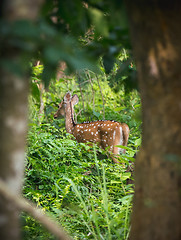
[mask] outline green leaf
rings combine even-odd
[[[93,110],[93,115],[96,116],[99,120],[100,114],[100,113]]]
[[[40,102],[40,93],[37,83],[35,83],[31,81],[31,91],[32,95],[36,100],[39,104]]]
[[[131,173],[129,172],[124,172],[126,173],[121,173],[121,180],[123,181],[129,179],[131,177]]]
[[[92,20],[94,27],[95,25],[95,30],[97,33],[98,34],[103,35],[101,36],[107,37],[108,35],[108,28],[106,20],[104,13],[105,12],[103,12],[98,9],[90,7],[91,8],[88,8],[89,13]]]
[[[22,77],[25,72],[22,66],[19,61],[15,61],[8,59],[1,59],[0,62],[1,66],[8,71],[20,77]]]
[[[61,50],[62,49],[60,49],[56,46],[51,45],[47,47],[44,51],[44,55],[45,57],[48,61],[49,62],[52,64],[58,64],[59,59],[60,61],[60,56],[62,55]]]
[[[111,180],[111,184],[119,184],[123,182],[119,181]]]
[[[132,151],[130,150],[134,151],[132,149],[126,146],[121,145],[117,145],[114,147],[118,147],[126,150],[129,150]]]
[[[56,66],[46,65],[45,64],[42,75],[42,79],[45,85],[45,88],[49,86],[50,81],[54,78],[55,78],[55,74]]]
[[[140,146],[142,141],[141,138],[139,138],[135,140],[135,145],[136,147]]]

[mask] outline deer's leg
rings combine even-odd
[[[120,153],[120,148],[115,146],[120,145],[119,139],[115,139],[114,143],[112,144],[114,144],[112,149],[113,157],[112,155],[112,160],[116,163],[120,163],[117,159],[116,157],[118,157]]]
[[[111,150],[113,154],[112,159],[115,163],[121,163],[117,160],[116,155],[118,158],[119,154],[119,148],[115,146],[117,145],[120,145],[120,139],[122,135],[122,127],[121,129],[117,128],[113,131],[112,139],[112,143],[111,147],[110,151]]]
[[[129,128],[127,124],[122,124],[123,134],[123,146],[127,146],[129,135]],[[124,150],[124,154],[125,152],[127,150]]]
[[[123,149],[115,146],[119,145],[123,145],[124,147],[124,134],[122,126],[119,126],[119,128],[115,128],[117,129],[113,132],[113,141],[114,139],[113,144],[114,144],[113,148],[113,151],[112,151],[115,156],[119,156],[120,153],[125,153],[125,149]],[[115,158],[113,158],[113,161],[117,163],[119,163],[119,161]]]

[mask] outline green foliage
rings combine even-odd
[[[95,149],[88,152],[90,147],[82,143],[78,144],[76,141],[72,140],[70,135],[65,135],[64,130],[57,129],[49,124],[43,124],[39,126],[32,124],[28,137],[29,141],[26,165],[26,175],[25,180],[24,195],[28,198],[36,202],[37,206],[41,206],[44,210],[48,211],[57,218],[60,222],[71,234],[76,239],[124,239],[129,231],[129,217],[131,209],[131,201],[133,191],[131,185],[126,185],[126,181],[131,175],[125,172],[123,165],[113,165],[110,159],[107,159],[106,154],[98,158]],[[46,232],[40,230],[36,222],[27,216],[24,220],[25,221],[24,234],[27,240],[31,236],[32,239],[46,239],[52,239]]]
[[[55,74],[60,60],[66,62],[69,72],[75,72],[75,70],[90,69],[96,72],[99,72],[98,63],[99,57],[101,56],[106,73],[110,73],[113,68],[115,63],[123,48],[130,49],[130,45],[127,22],[123,2],[121,1],[97,1],[91,0],[82,2],[81,0],[69,0],[65,2],[61,0],[55,1],[46,0],[42,6],[41,13],[38,17],[35,22],[27,20],[20,20],[9,22],[4,19],[0,19],[0,48],[3,56],[0,60],[2,68],[21,76],[27,74],[30,68],[29,63],[31,61],[41,60],[44,66],[41,79],[44,81],[46,88],[49,84],[51,79],[55,78]],[[18,58],[13,57],[14,52],[18,53]],[[124,63],[123,65],[129,70],[128,66]],[[132,80],[132,74],[130,76]]]
[[[127,25],[122,1],[102,1],[89,0],[82,2],[81,0],[55,1],[46,0],[36,21],[22,20],[10,22],[0,18],[0,49],[3,57],[0,61],[1,65],[5,70],[10,71],[19,76],[25,76],[30,69],[30,62],[39,60],[44,64],[33,68],[31,87],[28,141],[25,175],[24,195],[59,221],[74,239],[128,239],[129,233],[129,223],[133,190],[132,186],[125,183],[132,175],[126,171],[124,167],[131,167],[134,155],[139,148],[141,142],[140,133],[140,120],[133,116],[139,116],[140,104],[139,96],[136,91],[124,93],[127,88],[122,85],[129,80],[135,72],[131,65],[132,61],[130,50],[126,57],[122,57],[124,48],[130,49]],[[65,133],[63,120],[52,121],[56,105],[68,90],[78,94],[80,101],[75,110],[80,113],[76,116],[77,121],[104,119],[111,119],[127,123],[131,130],[127,153],[118,158],[123,165],[113,164],[111,159],[106,156],[107,152],[81,143],[79,144],[69,135]],[[24,239],[54,239],[51,235],[40,228],[36,221],[24,214],[22,218],[24,226]],[[56,71],[59,61],[66,61],[69,77],[61,78],[56,81]],[[84,69],[84,74],[81,80],[75,76],[70,77],[70,73]],[[43,79],[46,89],[49,85],[49,91],[45,92],[41,89],[39,83]],[[44,113],[40,113],[40,105],[45,104]],[[85,70],[90,69],[100,75]],[[101,63],[97,62],[101,56]]]
[[[1,44],[6,47],[6,46],[11,49],[17,48],[22,53],[21,57],[18,62],[16,58],[16,60],[1,59],[1,63],[5,69],[13,72],[18,75],[23,75],[27,71],[28,67],[28,63],[33,57],[40,60],[44,63],[44,69],[42,75],[42,79],[47,87],[51,78],[55,77],[55,71],[60,60],[66,62],[68,66],[71,71],[78,69],[89,68],[96,71],[96,65],[93,65],[93,62],[89,56],[82,47],[81,49],[78,42],[75,38],[68,35],[64,36],[57,30],[53,28],[45,21],[41,21],[38,23],[34,23],[24,20],[20,20],[12,23],[5,23],[3,22],[0,24],[0,31],[3,36]],[[39,51],[39,57],[37,54]],[[1,27],[3,25],[4,23],[4,27]]]
[[[127,180],[131,178],[131,173],[125,169],[132,169],[135,154],[138,150],[141,143],[140,132],[140,128],[141,122],[137,116],[140,109],[140,103],[139,94],[135,91],[125,94],[124,87],[115,94],[109,86],[106,75],[96,75],[91,72],[84,72],[81,82],[82,91],[84,103],[88,119],[84,116],[82,97],[79,82],[77,76],[65,77],[51,83],[48,91],[43,91],[43,99],[45,106],[43,118],[39,121],[39,105],[36,95],[32,94],[30,98],[30,112],[29,116],[30,122],[30,127],[28,135],[28,143],[25,178],[24,195],[29,199],[33,201],[40,207],[58,220],[74,239],[128,239],[130,226],[130,216],[132,204],[133,187],[132,184],[127,184]],[[82,143],[78,143],[74,140],[73,136],[66,133],[64,128],[65,124],[64,119],[53,120],[53,114],[56,110],[56,106],[62,99],[64,95],[69,89],[78,95],[80,100],[75,109],[75,113],[82,112],[76,116],[78,122],[101,119],[103,116],[103,106],[105,111],[105,118],[127,123],[130,128],[130,136],[126,154],[120,156],[119,161],[125,165],[113,164],[112,160],[108,157],[107,151],[103,151],[94,146],[94,148]],[[55,239],[48,233],[39,227],[37,222],[27,215],[22,216],[24,227],[24,239]],[[33,83],[39,82],[41,75],[41,66],[33,68]],[[103,105],[101,93],[104,99]]]
[[[129,52],[123,50],[124,42],[127,37],[127,30],[120,27],[116,27],[108,23],[110,18],[109,14],[104,14],[104,9],[109,9],[109,3],[101,1],[88,1],[89,9],[80,4],[81,1],[69,1],[69,4],[59,1],[54,2],[46,1],[41,13],[47,18],[40,21],[36,27],[42,31],[38,43],[41,47],[40,58],[44,64],[33,68],[29,115],[30,125],[28,136],[28,144],[25,176],[24,195],[59,221],[66,230],[76,239],[128,239],[129,235],[130,216],[132,204],[133,185],[127,183],[128,179],[132,178],[131,173],[125,169],[132,169],[135,154],[139,149],[141,142],[140,134],[141,128],[141,122],[139,117],[140,107],[140,99],[137,91],[125,91],[124,80],[129,78],[128,73],[132,63]],[[82,143],[77,143],[70,135],[65,132],[63,119],[53,121],[53,115],[56,110],[56,105],[60,102],[67,91],[71,91],[79,96],[79,104],[75,105],[76,121],[80,122],[89,120],[108,119],[127,123],[130,128],[130,136],[126,154],[120,156],[119,160],[122,164],[113,164],[111,159],[107,155],[107,151],[102,151],[95,146],[94,148]],[[46,232],[29,216],[23,214],[24,232],[25,239],[54,239],[51,235]],[[47,86],[54,70],[59,60],[64,60],[70,70],[78,69],[76,76],[62,76],[58,79],[50,82],[48,91],[44,91],[38,87],[43,77]],[[91,67],[93,56],[103,56],[99,65],[100,69],[97,74],[84,69]],[[49,15],[54,7],[54,3],[58,5],[54,14],[58,22],[53,22]],[[39,109],[43,100],[44,114],[40,116]],[[80,44],[87,48],[90,54],[87,54]],[[102,29],[100,25],[100,18],[104,23]],[[115,19],[120,17],[116,12]],[[94,26],[90,26],[93,20]],[[131,71],[136,69],[131,67]],[[70,11],[71,7],[74,11]]]

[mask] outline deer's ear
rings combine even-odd
[[[70,101],[71,99],[71,93],[69,92],[67,92],[64,97],[64,102],[66,103]]]
[[[73,105],[75,105],[79,102],[79,98],[78,97],[76,93],[75,96],[74,94],[71,101]]]

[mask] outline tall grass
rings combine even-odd
[[[127,185],[126,181],[130,174],[126,173],[123,165],[113,164],[111,159],[107,159],[107,155],[95,146],[93,150],[87,151],[91,147],[85,144],[79,144],[62,130],[57,129],[50,124],[32,125],[29,134],[29,143],[27,156],[24,191],[24,195],[35,202],[39,206],[56,218],[70,233],[74,239],[126,239],[129,233],[129,223],[132,201],[133,189],[131,185]],[[24,232],[28,239],[52,239],[52,237],[46,232],[44,232],[34,220],[27,216],[24,219]]]
[[[139,95],[135,92],[125,95],[123,89],[115,94],[109,87],[107,81],[100,80],[100,84],[105,103],[105,118],[127,123],[131,130],[126,154],[120,156],[119,161],[124,164],[113,164],[106,151],[102,151],[95,146],[92,148],[88,145],[81,143],[77,143],[73,137],[65,132],[64,119],[53,121],[53,114],[56,110],[54,105],[60,102],[67,90],[73,91],[79,95],[80,101],[76,107],[75,111],[80,113],[83,108],[83,103],[80,91],[74,78],[62,79],[51,84],[48,92],[43,92],[43,98],[45,105],[45,113],[39,118],[39,107],[38,96],[30,97],[30,119],[27,143],[27,154],[25,168],[24,196],[34,202],[59,222],[70,234],[76,240],[90,239],[119,240],[125,240],[129,238],[130,224],[130,217],[132,204],[133,186],[126,183],[131,174],[125,170],[134,160],[133,156],[138,149],[141,143],[140,133],[141,129],[140,127],[141,123],[139,119],[140,105]],[[103,109],[99,86],[96,81],[92,81],[92,87],[87,84],[82,85],[82,90],[86,112],[77,116],[77,121],[80,122],[87,120],[95,120],[103,118]],[[24,229],[24,239],[46,240],[55,239],[50,234],[40,227],[36,221],[27,215],[23,215],[22,218]],[[38,78],[40,78],[38,73],[35,80],[35,86]]]

